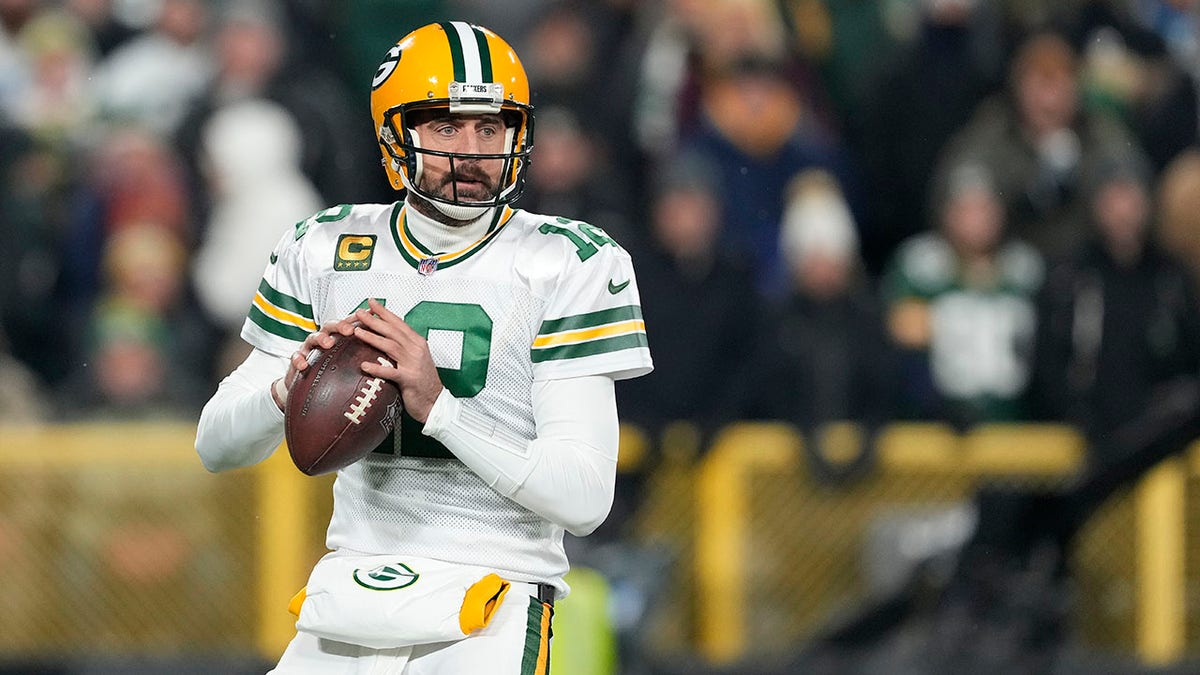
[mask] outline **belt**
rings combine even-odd
[[[535,597],[541,602],[549,605],[553,608],[556,591],[553,585],[546,583],[524,582],[511,582],[511,586],[533,597]]]

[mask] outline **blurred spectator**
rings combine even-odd
[[[151,223],[171,232],[185,242],[191,242],[193,223],[179,158],[171,147],[154,134],[136,127],[110,133],[89,159],[82,184],[75,198],[73,221],[63,244],[64,267],[61,288],[62,302],[69,315],[86,316],[101,284],[101,256],[107,237],[129,224]]]
[[[44,391],[44,384],[34,372],[10,354],[4,334],[0,330],[0,425],[11,424],[25,424],[41,422],[48,418],[50,410]],[[4,539],[0,531],[0,542]],[[4,523],[0,523],[1,531]],[[1,550],[4,544],[0,543]]]
[[[829,96],[837,122],[841,125],[855,124],[872,80],[882,66],[893,62],[897,44],[896,35],[889,30],[885,19],[889,7],[887,3],[865,2],[858,0],[780,0],[779,5],[789,36],[790,48],[800,60],[814,65]],[[971,3],[976,0],[939,0],[948,5]],[[922,7],[931,4],[931,0],[918,0],[915,4]]]
[[[686,25],[680,18],[667,11],[664,4],[643,4],[641,17],[646,35],[633,51],[635,78],[630,124],[630,134],[643,154],[661,161],[675,150],[682,122],[682,110],[693,76],[691,67],[694,55],[691,38]]]
[[[763,333],[753,362],[744,372],[746,417],[786,420],[811,433],[827,422],[854,421],[875,429],[894,414],[892,364],[882,318],[863,275],[855,224],[836,182],[826,172],[810,171],[794,180],[784,218],[781,246],[790,274],[791,287],[788,296],[776,307]]]
[[[74,338],[71,308],[61,303],[64,266],[64,245],[71,216],[72,194],[77,188],[80,147],[64,139],[36,138],[26,130],[7,126],[0,119],[0,240],[5,241],[5,255],[0,256],[0,282],[7,291],[0,295],[0,329],[7,334],[13,355],[32,369],[47,383],[56,383],[71,367],[65,357]],[[57,325],[45,320],[44,307],[56,306],[65,322]]]
[[[673,421],[685,420],[711,431],[736,416],[733,381],[749,359],[759,318],[757,297],[746,260],[733,257],[718,243],[722,224],[717,171],[701,157],[680,157],[663,168],[651,211],[651,244],[636,257],[641,302],[647,326],[655,326],[650,337],[655,346],[655,371],[646,377],[618,383],[621,418],[652,432]]]
[[[816,119],[782,63],[755,57],[739,61],[728,70],[712,73],[703,84],[701,96],[702,121],[698,129],[683,140],[683,149],[706,157],[719,168],[719,184],[725,195],[722,213],[722,243],[749,259],[754,268],[757,289],[766,296],[778,296],[786,286],[786,272],[778,249],[780,225],[788,181],[804,169],[821,168],[833,172],[844,189],[850,184],[848,164],[844,151]]]
[[[225,338],[225,348],[239,350],[221,357],[214,372],[227,373],[244,359],[249,350],[238,336],[269,255],[282,228],[306,218],[325,206],[311,182],[300,171],[302,137],[292,117],[276,104],[259,100],[246,100],[219,108],[203,129],[202,158],[213,198],[210,219],[193,262],[193,282],[198,300],[210,319],[219,327]]]
[[[1035,387],[1044,417],[1078,424],[1091,438],[1103,438],[1111,431],[1144,412],[1158,389],[1179,377],[1195,376],[1200,367],[1200,313],[1194,280],[1187,268],[1162,249],[1151,235],[1152,208],[1148,167],[1141,161],[1118,157],[1109,160],[1094,180],[1089,199],[1093,221],[1092,240],[1071,259],[1051,270],[1040,302]]]
[[[83,362],[61,390],[60,409],[64,417],[138,418],[197,414],[207,392],[196,372],[202,364],[195,342],[204,338],[204,332],[197,330],[197,317],[181,302],[187,254],[178,233],[155,223],[128,223],[106,239],[102,256],[105,288],[87,323]]]
[[[1043,32],[1025,39],[1012,59],[1009,78],[1009,91],[986,100],[974,114],[969,124],[952,138],[943,158],[940,172],[950,171],[967,161],[981,161],[993,176],[998,194],[1003,196],[1012,234],[1035,245],[1045,256],[1056,257],[1068,255],[1082,244],[1086,234],[1087,200],[1082,181],[1105,158],[1124,152],[1143,153],[1131,133],[1115,119],[1080,108],[1078,56],[1060,34]]]
[[[788,49],[786,27],[775,3],[768,0],[677,0],[675,9],[691,27],[697,40],[702,72],[723,71],[752,56],[777,61],[784,59]]]
[[[64,243],[80,161],[90,137],[93,105],[87,80],[92,60],[90,36],[82,25],[68,14],[49,8],[25,18],[13,46],[23,69],[21,82],[6,110],[0,112],[0,131],[0,234],[7,243],[4,259],[0,264],[0,280],[9,291],[0,302],[0,331],[7,333],[13,355],[33,369],[39,378],[51,384],[60,380],[70,367],[66,357],[74,335],[63,326],[46,323],[43,308],[53,306],[66,310],[59,301]]]
[[[127,42],[109,54],[96,68],[93,84],[102,117],[118,123],[134,123],[168,136],[176,130],[190,104],[203,90],[213,74],[212,57],[208,43],[204,40],[209,11],[207,3],[196,0],[163,0],[152,30]]]
[[[846,137],[855,141],[872,194],[865,217],[863,251],[869,269],[878,272],[901,240],[937,225],[927,209],[927,197],[938,157],[949,138],[966,124],[980,102],[1000,86],[1004,64],[998,37],[999,27],[992,7],[980,0],[921,0],[916,3],[914,37],[902,43],[893,61],[881,63],[864,95],[860,115],[847,115],[845,121],[850,127]]]
[[[1004,206],[990,172],[978,164],[963,164],[950,172],[934,200],[941,220],[939,230],[912,237],[900,246],[882,281],[882,293],[887,306],[889,333],[902,352],[902,416],[946,421],[962,427],[984,422],[1025,420],[1028,414],[1023,401],[1031,369],[1031,345],[1035,328],[1035,296],[1043,277],[1042,259],[1028,243],[1006,236]]]
[[[93,93],[88,82],[93,67],[92,40],[86,26],[69,14],[59,11],[44,11],[29,21],[20,35],[20,45],[30,67],[28,87],[12,111],[14,121],[44,143],[57,146],[68,141],[86,141],[95,110]],[[74,148],[59,148],[58,153],[67,154]]]
[[[1164,249],[1170,251],[1188,265],[1192,274],[1200,282],[1200,147],[1195,147],[1179,154],[1161,174],[1158,186],[1159,242]]]
[[[1200,350],[1200,323],[1193,286],[1181,267],[1156,248],[1149,236],[1151,209],[1147,165],[1127,156],[1109,158],[1085,184],[1093,219],[1093,240],[1070,260],[1052,268],[1041,297],[1034,389],[1052,418],[1081,425],[1089,437],[1089,462],[1064,489],[1047,492],[988,486],[973,498],[978,524],[965,543],[935,604],[933,615],[918,618],[921,626],[931,626],[928,644],[969,669],[982,662],[998,665],[994,672],[1054,672],[1069,647],[1069,614],[1077,609],[1064,582],[1081,530],[1114,493],[1130,486],[1165,457],[1184,451],[1194,440],[1200,425],[1196,371]],[[1132,665],[1103,666],[1098,662],[1083,669],[1125,673],[1136,670]],[[922,655],[921,663],[938,663],[937,672],[956,672],[963,668]]]
[[[538,15],[530,27],[524,29],[528,34],[523,61],[532,82],[537,83],[532,102],[538,111],[539,133],[537,141],[541,142],[541,111],[553,106],[567,108],[576,119],[587,120],[588,134],[597,139],[623,139],[632,98],[620,70],[622,49],[619,14],[606,10],[603,3],[569,0],[553,3]],[[596,151],[606,153],[610,150],[600,143]]]
[[[6,0],[0,3],[0,117],[12,117],[12,113],[20,104],[31,78],[29,61],[19,45],[19,37],[25,26],[35,14],[39,4],[39,0]]]
[[[1200,8],[1194,0],[1139,0],[1133,4],[1133,10],[1141,23],[1152,30],[1163,39],[1170,54],[1183,69],[1191,74],[1195,81],[1200,81]]]
[[[114,11],[114,0],[66,0],[63,7],[85,25],[100,57],[104,57],[137,35],[139,30],[121,20]]]
[[[576,115],[567,108],[554,106],[537,109],[537,160],[530,164],[526,188],[519,202],[520,208],[537,213],[559,213],[600,226],[617,240],[631,247],[636,237],[644,235],[632,229],[633,205],[627,186],[619,180],[608,157],[602,136],[596,136],[590,128],[584,129]]]
[[[639,60],[633,120],[639,145],[657,161],[663,161],[677,150],[679,139],[690,134],[699,122],[698,91],[709,74],[729,71],[738,63],[752,58],[776,62],[785,58],[787,43],[782,19],[775,7],[761,0],[673,0],[667,3],[645,3],[643,19],[650,27]]]
[[[287,40],[277,6],[266,2],[232,4],[222,15],[215,37],[216,75],[205,91],[190,107],[174,141],[183,156],[190,161],[191,181],[201,222],[207,222],[206,211],[212,201],[199,162],[202,151],[202,132],[209,118],[224,105],[247,99],[265,99],[281,105],[295,120],[303,140],[300,159],[303,172],[313,182],[326,204],[394,200],[394,193],[382,178],[364,178],[356,167],[366,166],[379,153],[371,132],[365,86],[352,97],[333,76],[329,64],[289,59]],[[361,106],[347,103],[357,99],[363,101]]]
[[[1082,55],[1082,92],[1086,106],[1111,112],[1125,123],[1135,135],[1151,160],[1152,169],[1157,173],[1177,154],[1185,148],[1196,143],[1200,126],[1195,75],[1183,67],[1171,54],[1162,37],[1138,23],[1130,8],[1110,2],[1092,1],[1086,4],[1071,23],[1069,29]]]

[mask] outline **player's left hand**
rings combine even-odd
[[[357,310],[352,318],[361,323],[354,331],[359,338],[380,350],[391,359],[395,366],[390,368],[377,363],[363,362],[362,367],[365,373],[392,381],[399,387],[405,411],[417,421],[424,424],[443,386],[430,352],[426,339],[417,333],[398,316],[374,299],[370,299],[368,308]]]

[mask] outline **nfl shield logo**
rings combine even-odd
[[[435,272],[438,266],[438,259],[433,257],[420,260],[417,269],[418,273],[424,276],[428,276]]]

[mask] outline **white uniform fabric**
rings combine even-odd
[[[581,537],[591,533],[606,517],[613,502],[619,433],[613,381],[607,377],[594,376],[533,383],[533,403],[537,425],[537,438],[530,442],[515,438],[491,417],[473,412],[445,390],[437,400],[423,431],[439,440],[494,490]]]
[[[284,414],[275,402],[271,393],[272,384],[285,375],[288,367],[288,359],[254,349],[244,362],[221,382],[215,395],[206,403],[198,423],[196,449],[205,468],[214,473],[252,465],[264,460],[276,450],[284,439]]]
[[[350,556],[331,553],[322,558],[314,568],[305,587],[306,595],[300,608],[296,629],[324,638],[380,649],[460,640],[465,637],[460,620],[468,590],[490,574],[488,570],[424,559],[400,557],[394,555]]]
[[[432,409],[422,433],[438,438],[494,489],[579,536],[590,533],[610,509],[613,495],[619,431],[612,380],[604,375],[534,383],[532,396],[539,439],[519,446],[508,439],[488,417],[463,415],[456,399],[445,390]],[[283,415],[269,393],[272,384],[286,372],[287,360],[255,349],[219,386],[217,394],[206,405],[198,427],[196,448],[206,469],[216,472],[248,466],[268,458],[284,439]]]
[[[302,631],[291,641],[276,667],[268,675],[327,675],[331,673],[342,675],[437,675],[479,673],[546,675],[549,671],[549,648],[551,608],[522,593],[514,586],[496,611],[490,623],[462,640],[405,647],[376,649],[319,637]]]
[[[398,205],[338,206],[296,225],[277,246],[242,334],[260,351],[284,359],[321,323],[348,315],[369,297],[379,298],[427,338],[447,389],[424,429],[407,417],[389,447],[338,473],[328,547],[362,553],[401,553],[493,569],[507,579],[548,581],[565,590],[560,577],[568,570],[561,542],[564,526],[586,533],[604,516],[554,513],[553,506],[568,507],[580,496],[561,487],[586,486],[611,500],[611,486],[595,480],[615,458],[615,412],[610,391],[592,395],[598,381],[644,374],[651,366],[630,257],[598,229],[586,224],[506,209],[497,210],[481,239],[430,264],[434,257],[408,221],[420,219]],[[270,393],[252,374],[234,372],[204,412],[218,429],[207,429],[203,416],[196,444],[210,469],[260,460],[270,454],[271,429],[281,432],[281,413],[269,410]],[[547,420],[587,418],[594,411],[569,408],[579,395],[602,403],[595,417],[607,420],[595,440],[584,440]],[[262,443],[256,450],[221,437],[233,435]],[[253,434],[228,430],[237,418],[258,431]],[[218,399],[237,400],[230,411]],[[567,396],[551,395],[566,386]]]

